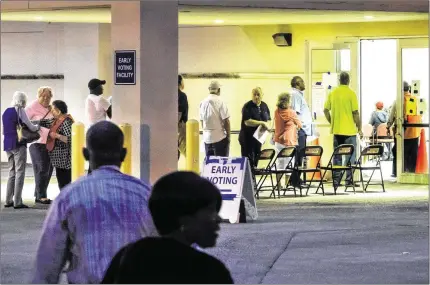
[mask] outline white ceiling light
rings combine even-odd
[[[45,18],[42,16],[35,16],[34,19],[38,21],[41,21]]]
[[[224,23],[224,20],[219,19],[217,19],[215,20],[214,21],[215,24],[220,24]]]
[[[371,20],[375,18],[373,17],[375,16],[367,15],[363,17],[367,20]]]

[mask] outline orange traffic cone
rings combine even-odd
[[[320,157],[313,156],[309,157],[307,168],[316,168],[319,158]],[[306,179],[308,180],[312,179],[313,174],[314,175],[313,179],[321,179],[321,176],[319,172],[315,172],[315,174],[313,173],[307,173],[306,175]],[[319,145],[319,139],[318,137],[308,145]]]
[[[418,153],[416,165],[416,171],[414,171],[418,174],[428,174],[428,161],[426,143],[425,132],[423,128],[421,131],[420,137],[420,141],[418,149]]]

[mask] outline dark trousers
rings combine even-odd
[[[345,158],[347,162],[349,160],[351,164],[355,164],[356,162],[357,139],[357,136],[334,135],[333,147],[334,149],[340,145],[345,144],[351,144],[354,146],[354,150],[351,156],[352,157],[346,156]],[[340,185],[341,179],[343,178],[339,175],[341,175],[342,171],[333,171],[333,183],[336,185]],[[344,165],[344,164],[342,160],[342,156],[337,155],[339,156],[334,156],[333,161],[333,165],[339,165],[337,166]],[[347,172],[346,170],[346,178],[345,180],[347,184],[352,183],[352,173],[349,169]]]
[[[205,142],[205,146],[206,156],[217,156],[228,157],[229,155],[229,150],[230,142],[228,138],[227,137],[222,140],[218,142],[214,143],[206,144]]]
[[[307,136],[304,130],[300,129],[298,132],[298,145],[295,158],[297,165],[302,165],[303,160],[304,156],[304,152],[306,145]],[[293,185],[298,186],[301,182],[299,175],[295,172],[291,175],[290,180],[292,184]]]
[[[47,198],[47,190],[52,175],[53,169],[47,149],[45,144],[34,143],[29,147],[30,155],[32,162],[35,180],[35,196],[37,200],[44,198]]]
[[[249,138],[245,140],[247,141],[241,143],[241,155],[242,157],[246,157],[249,159],[250,165],[256,167],[258,163],[258,157],[261,151],[262,144],[253,138]]]
[[[404,139],[404,171],[410,173],[415,173],[417,159],[418,153],[419,138],[415,138],[411,139]]]
[[[67,185],[71,183],[71,169],[67,169],[55,168],[56,172],[57,179],[59,188],[61,190]]]

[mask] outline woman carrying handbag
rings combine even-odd
[[[22,192],[24,184],[26,164],[27,160],[27,143],[37,140],[39,136],[38,132],[39,126],[32,124],[29,120],[24,109],[27,102],[27,95],[23,92],[18,91],[13,94],[12,107],[6,109],[2,116],[4,141],[3,144],[8,160],[9,175],[7,185],[5,208],[12,207],[16,209],[28,208],[29,207],[22,202]]]

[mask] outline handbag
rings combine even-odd
[[[34,131],[34,132],[29,129],[26,124],[23,124],[22,121],[19,116],[19,112],[20,108],[18,108],[17,113],[18,124],[17,127],[17,132],[18,142],[21,144],[26,144],[34,142],[40,139],[40,136],[39,131]],[[44,118],[48,115],[50,111],[48,111],[43,118]]]
[[[74,122],[73,118],[68,114],[66,115],[61,117],[56,120],[55,121],[51,127],[50,129],[50,133],[57,133],[58,130],[61,126],[67,117],[68,118],[72,120],[72,124]],[[47,139],[46,147],[49,153],[50,152],[54,150],[55,144],[56,139],[52,138],[49,135]]]

